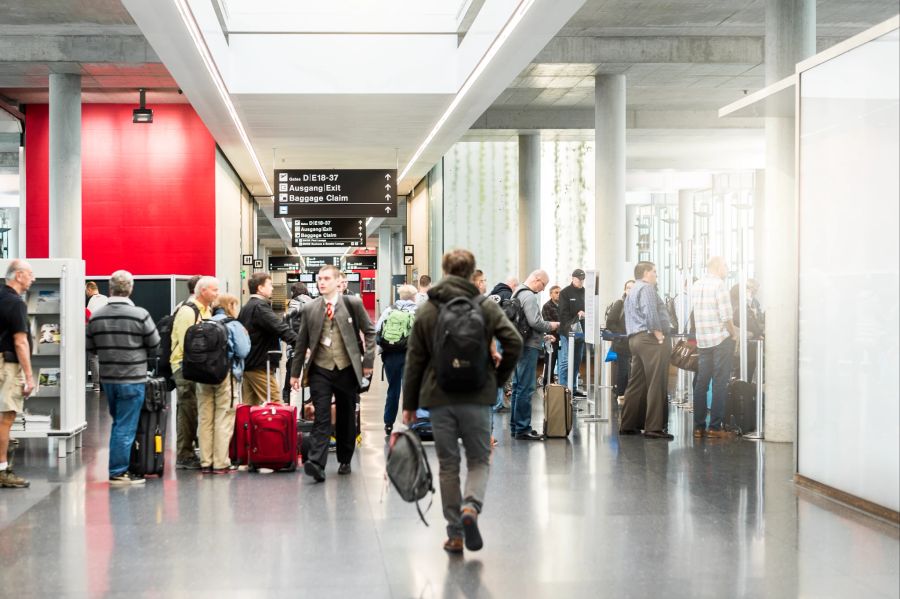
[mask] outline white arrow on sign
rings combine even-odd
[[[391,200],[391,196],[388,194],[386,194],[385,197],[385,201],[389,201]]]
[[[389,174],[385,174],[385,180],[388,181],[391,179],[391,175],[388,173]]]
[[[390,184],[386,184],[385,187],[385,188],[388,192],[391,188]]]
[[[391,212],[391,208],[388,206],[389,207],[385,207],[385,212],[389,214]]]

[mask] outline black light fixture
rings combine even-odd
[[[133,123],[153,123],[153,110],[145,107],[145,89],[141,88],[139,89],[140,99],[140,107],[133,110]]]

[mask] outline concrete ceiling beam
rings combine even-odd
[[[749,64],[754,65],[764,62],[764,37],[709,37],[703,36],[679,37],[556,37],[542,50],[532,62],[537,63],[567,63],[588,64],[691,63]]]
[[[0,35],[0,56],[4,62],[36,62],[52,65],[52,63],[101,63],[132,64],[161,63],[160,59],[145,38],[140,35],[122,35],[118,36],[104,35]]]
[[[537,130],[594,129],[594,109],[566,108],[536,109],[490,108],[473,124],[472,129],[506,130]],[[628,110],[626,114],[626,126],[630,129],[742,129],[763,127],[763,120],[754,118],[741,118],[729,119],[719,118],[716,110]]]

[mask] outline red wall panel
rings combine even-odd
[[[105,275],[123,267],[135,274],[215,274],[215,142],[193,109],[187,105],[155,105],[153,124],[132,124],[132,105],[86,104],[82,106],[82,218],[83,254],[88,275]],[[47,257],[48,187],[48,111],[46,105],[28,106],[26,116],[27,251],[29,257]]]

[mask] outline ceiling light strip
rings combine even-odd
[[[184,23],[188,30],[197,49],[234,124],[245,147],[251,158],[266,191],[266,195],[273,196],[273,191],[264,172],[247,134],[238,115],[235,107],[225,86],[224,80],[219,72],[192,12],[186,0],[173,0]]]
[[[428,146],[432,142],[443,126],[490,63],[533,4],[535,0],[522,0],[499,34],[492,43],[461,87],[452,101],[428,135],[413,155],[399,176],[400,180],[404,179]]]

